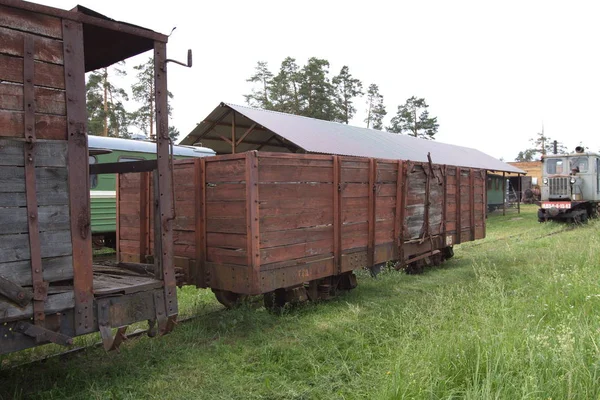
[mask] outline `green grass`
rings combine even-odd
[[[298,306],[278,316],[266,312],[258,300],[234,311],[222,311],[209,292],[186,288],[180,291],[181,314],[204,313],[200,319],[177,326],[174,332],[161,338],[132,340],[124,344],[120,353],[105,354],[101,349],[90,350],[64,361],[52,360],[0,372],[0,398],[163,399],[361,399],[366,398],[389,399],[600,399],[600,269],[598,265],[599,220],[570,231],[565,225],[537,223],[534,206],[529,206],[519,215],[491,215],[487,223],[487,239],[456,246],[456,256],[443,266],[420,275],[406,275],[390,270],[373,279],[361,271],[358,288],[331,301]]]

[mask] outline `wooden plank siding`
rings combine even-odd
[[[64,56],[63,29],[61,19],[10,7],[0,6],[0,99],[0,222],[0,276],[34,292],[33,285],[40,291],[36,297],[36,310],[30,305],[22,309],[15,306],[0,296],[0,322],[33,317],[35,312],[36,323],[43,323],[43,314],[53,313],[75,307],[74,292],[54,294],[52,284],[68,285],[73,278],[73,246],[71,240],[71,213],[68,165],[66,78]],[[50,283],[49,295],[39,287]],[[35,193],[27,192],[27,181]]]
[[[342,156],[302,155],[253,152],[175,162],[175,200],[177,215],[173,230],[175,255],[189,259],[190,275],[197,286],[234,291],[247,294],[256,294],[396,259],[406,260],[410,257],[461,241],[473,240],[484,236],[484,171],[463,169],[433,164],[369,159]],[[120,180],[120,250],[134,257],[139,248],[139,194],[143,189],[135,173]],[[257,163],[256,177],[252,177],[251,168]],[[457,196],[460,183],[460,200]]]

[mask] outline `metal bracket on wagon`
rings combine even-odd
[[[36,339],[36,343],[50,342],[61,345],[65,346],[69,346],[73,344],[73,339],[66,335],[56,332],[52,331],[41,326],[32,324],[28,322],[21,321],[16,324],[14,331],[33,338]]]

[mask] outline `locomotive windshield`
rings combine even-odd
[[[549,174],[559,174],[568,173],[565,169],[565,164],[563,159],[555,158],[551,158],[553,159],[547,159],[546,168],[546,172]]]
[[[576,169],[578,173],[579,172],[587,172],[589,167],[588,166],[588,158],[586,157],[575,157],[571,159],[570,164],[570,169],[572,170]]]

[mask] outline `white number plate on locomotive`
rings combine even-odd
[[[562,209],[570,209],[571,207],[571,202],[543,202],[542,204],[542,208],[547,209],[553,208]]]

